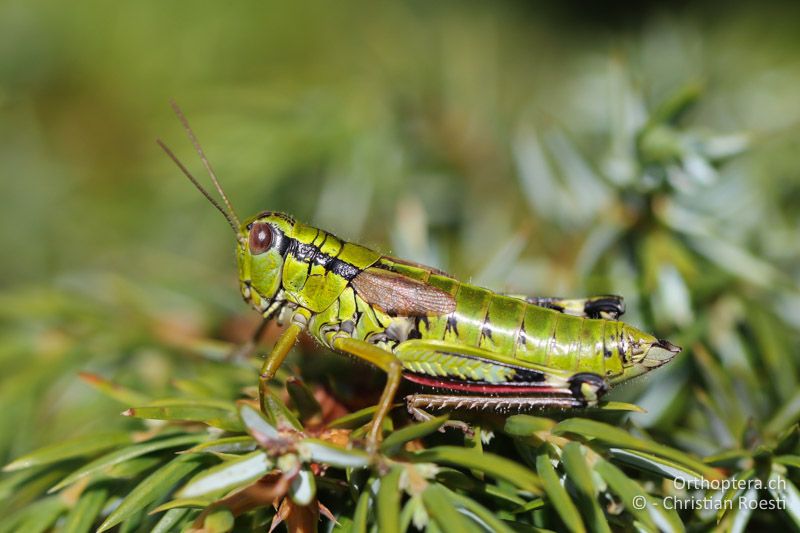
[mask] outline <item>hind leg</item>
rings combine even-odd
[[[617,320],[625,311],[625,304],[622,297],[614,295],[606,295],[580,299],[576,299],[552,297],[539,297],[517,296],[531,304],[555,310],[567,314],[589,318],[601,318],[611,320]]]
[[[383,421],[390,410],[402,376],[402,367],[399,361],[392,353],[367,342],[347,337],[338,337],[333,340],[332,345],[336,350],[353,355],[382,369],[387,375],[386,383],[368,432],[367,440],[368,450],[376,451],[382,438],[382,431]]]
[[[479,410],[496,412],[502,414],[512,411],[522,411],[540,408],[544,409],[551,408],[562,409],[591,407],[596,406],[600,398],[608,390],[608,383],[600,376],[593,373],[579,373],[569,378],[568,387],[551,389],[547,394],[523,396],[490,396],[468,395],[426,394],[413,394],[406,397],[406,401],[409,412],[419,420],[427,420],[433,417],[424,409],[447,410]]]

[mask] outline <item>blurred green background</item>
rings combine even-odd
[[[0,4],[0,375],[0,459],[3,463],[35,446],[112,423],[121,406],[109,405],[75,376],[82,370],[153,391],[166,390],[172,378],[191,375],[203,365],[180,348],[186,338],[243,339],[256,318],[239,299],[230,229],[155,145],[163,138],[199,177],[202,169],[168,104],[172,97],[183,107],[241,217],[266,209],[285,211],[351,240],[449,270],[463,279],[503,291],[541,295],[622,294],[628,303],[627,321],[673,339],[688,348],[670,367],[621,391],[650,410],[633,421],[669,442],[705,456],[730,449],[751,449],[800,419],[797,370],[800,323],[800,92],[800,8],[779,3],[635,8],[584,8],[581,3],[273,2],[6,2]]]

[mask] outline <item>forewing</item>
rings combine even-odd
[[[394,272],[378,268],[368,268],[357,275],[351,282],[358,295],[368,303],[376,306],[388,314],[399,316],[425,316],[449,314],[455,310],[456,304],[454,297],[447,292],[422,282]]]

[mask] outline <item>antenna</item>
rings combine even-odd
[[[235,219],[225,211],[218,201],[213,198],[200,184],[196,178],[195,178],[161,139],[157,139],[156,142],[175,163],[184,174],[215,208],[221,212],[231,226],[235,233],[238,234],[239,230],[238,219]]]
[[[200,144],[181,109],[174,100],[170,100],[170,104],[185,130],[192,144],[199,156],[216,189],[220,195],[227,209],[227,211],[205,190],[173,153],[160,139],[156,140],[159,145],[176,164],[202,194],[221,212],[237,234],[241,225],[231,203],[220,184],[218,179]]]

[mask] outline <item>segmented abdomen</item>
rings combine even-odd
[[[417,319],[417,331],[422,338],[441,340],[469,345],[519,360],[575,372],[590,372],[609,377],[620,374],[623,369],[623,360],[617,348],[621,323],[602,319],[583,318],[536,306],[517,298],[499,295],[491,291],[459,282],[450,278],[435,275],[429,277],[428,282],[453,294],[456,299],[456,311],[450,315]]]

